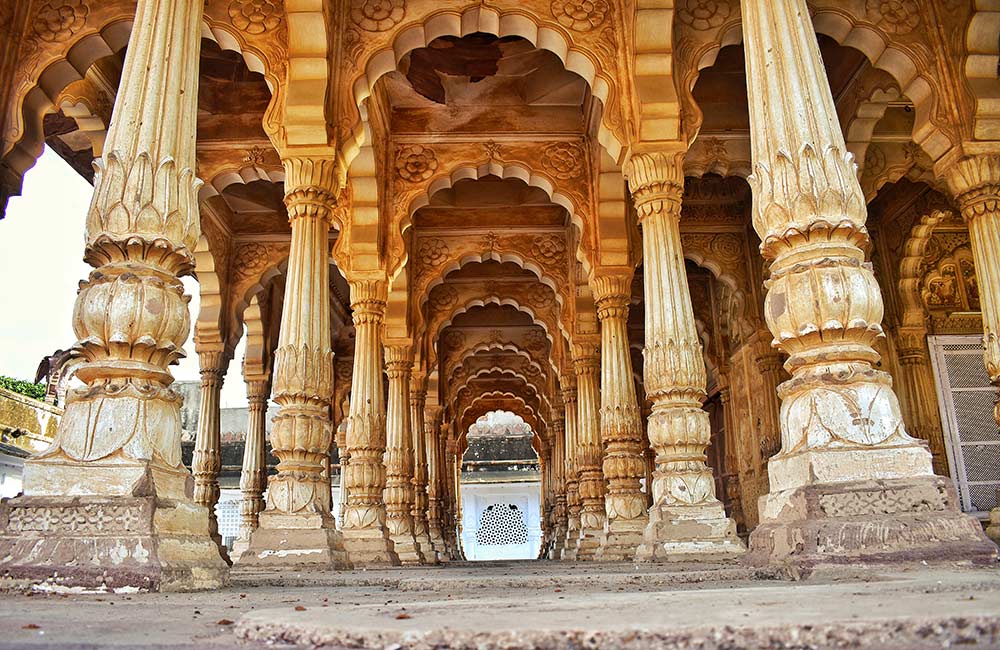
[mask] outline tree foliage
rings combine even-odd
[[[37,400],[43,401],[46,393],[46,385],[41,383],[34,383],[0,375],[0,387],[4,388],[11,391]]]

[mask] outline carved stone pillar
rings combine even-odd
[[[865,201],[840,128],[806,0],[742,1],[752,142],[754,226],[763,243],[760,250],[771,266],[764,312],[777,346],[790,356],[785,365],[792,377],[780,386],[782,450],[769,461],[770,493],[761,501],[761,523],[750,536],[750,556],[755,563],[793,563],[807,569],[821,563],[957,558],[980,561],[994,555],[976,522],[960,513],[952,481],[933,475],[930,454],[922,443],[907,435],[889,376],[873,367],[879,357],[872,345],[882,335],[883,304],[879,288],[862,249],[868,245]]]
[[[139,0],[111,125],[102,158],[96,163],[95,191],[86,222],[84,259],[96,269],[81,283],[74,312],[75,350],[83,360],[76,374],[87,386],[72,392],[52,446],[24,464],[24,496],[0,503],[0,575],[94,588],[130,586],[163,591],[214,589],[226,584],[228,569],[209,533],[209,512],[193,500],[193,478],[181,463],[180,396],[169,387],[173,379],[167,367],[181,357],[191,325],[181,277],[194,268],[193,250],[200,236],[195,155],[199,52],[203,4],[170,0]]]
[[[383,377],[381,332],[385,315],[388,286],[386,279],[358,280],[350,282],[353,317],[356,333],[349,430],[346,439],[350,460],[346,473],[348,501],[343,520],[343,531],[349,556],[353,564],[399,565],[399,559],[395,552],[386,527],[386,509],[382,494],[386,485],[386,470],[382,460],[386,450],[386,408],[383,395]]]
[[[252,533],[259,527],[259,514],[265,509],[263,496],[267,480],[266,443],[266,417],[270,388],[269,379],[251,379],[246,381],[248,408],[248,419],[240,483],[240,488],[242,495],[240,510],[241,518],[239,536],[233,547],[233,556],[238,558],[248,549]]]
[[[605,498],[606,518],[598,559],[616,561],[631,560],[641,542],[647,519],[641,480],[645,473],[644,448],[628,343],[627,324],[633,272],[629,269],[612,274],[600,274],[591,279],[601,331],[600,433],[604,451],[603,472],[608,485]]]
[[[899,363],[899,380],[897,389],[901,400],[905,407],[904,411],[908,431],[917,438],[927,440],[933,457],[934,473],[941,476],[949,476],[948,463],[938,405],[938,401],[927,343],[927,329],[923,326],[902,326],[896,330],[896,350]]]
[[[580,529],[577,542],[576,560],[594,560],[604,531],[606,517],[605,502],[605,479],[602,468],[603,456],[599,426],[599,377],[601,368],[600,349],[596,343],[581,343],[576,345],[573,361],[577,386],[577,447],[578,489],[580,501]]]
[[[553,560],[561,557],[565,545],[567,528],[567,506],[565,468],[565,447],[566,445],[564,419],[558,416],[553,418],[553,425],[552,429],[554,443],[552,453],[552,460],[548,464],[553,483],[553,505],[551,527],[551,545],[548,557]]]
[[[219,475],[221,468],[220,405],[220,395],[228,361],[223,350],[203,350],[198,352],[201,378],[198,426],[192,460],[192,472],[195,480],[194,489],[194,501],[208,510],[211,535],[219,546],[222,557],[228,561],[230,557],[218,531],[218,525],[215,509],[220,496]]]
[[[460,460],[457,451],[458,444],[454,437],[449,435],[445,444],[444,462],[446,489],[445,541],[449,552],[453,557],[458,558],[462,557],[460,541],[461,537],[459,529],[461,520],[460,499],[460,468],[459,464]]]
[[[412,512],[414,536],[422,552],[426,564],[437,564],[436,552],[430,537],[428,527],[428,470],[424,415],[426,402],[426,378],[421,376],[412,378],[409,400],[410,415],[412,434],[412,451],[414,462],[413,482],[414,496]]]
[[[415,500],[413,480],[414,470],[409,398],[413,361],[412,345],[393,345],[385,347],[385,362],[389,385],[387,416],[386,487],[384,493],[386,509],[386,524],[394,550],[403,565],[422,564],[424,559],[421,549],[414,536],[412,512]]]
[[[728,557],[745,551],[734,524],[717,498],[712,470],[706,465],[706,450],[712,434],[708,414],[701,406],[706,397],[706,372],[686,275],[679,226],[683,188],[682,158],[674,153],[634,154],[629,163],[629,182],[642,227],[645,310],[644,386],[652,407],[647,426],[648,439],[656,454],[652,491],[653,504],[637,559],[648,561],[682,560],[694,557]]]
[[[424,433],[426,440],[426,456],[428,472],[428,483],[427,487],[428,499],[427,513],[428,523],[428,534],[439,561],[449,561],[451,557],[447,550],[443,535],[443,514],[441,469],[439,433],[439,421],[442,407],[427,407],[424,412]]]
[[[335,438],[338,449],[338,454],[340,466],[340,474],[339,515],[342,523],[348,500],[348,491],[346,481],[347,468],[349,464],[349,452],[346,446],[347,430],[350,425],[350,421],[349,417],[345,417],[344,421],[338,428],[335,434]]]
[[[562,394],[565,417],[564,421],[565,437],[564,462],[565,470],[567,519],[565,540],[560,559],[575,560],[579,535],[581,506],[579,495],[579,477],[577,467],[578,432],[577,417],[577,393],[575,383],[575,378],[566,378]]]
[[[259,528],[252,534],[250,547],[240,561],[268,565],[320,564],[341,567],[348,566],[342,536],[330,511],[329,482],[322,474],[333,436],[329,405],[333,392],[333,354],[331,346],[329,271],[329,230],[337,192],[335,161],[327,159],[285,158],[285,200],[291,226],[291,244],[278,344],[274,357],[274,401],[280,406],[271,431],[271,449],[278,459],[277,474],[269,480],[265,510],[259,516]]]
[[[992,383],[1000,388],[1000,154],[962,157],[952,164],[946,178],[968,227],[978,283],[984,331],[984,362]],[[991,512],[987,535],[1000,544],[1000,505]],[[994,417],[1000,427],[1000,396],[994,408]]]

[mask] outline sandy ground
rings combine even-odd
[[[605,648],[879,648],[1000,647],[1000,570],[918,566],[904,569],[818,575],[795,583],[774,572],[762,572],[735,565],[688,565],[654,566],[511,562],[455,564],[437,567],[342,572],[306,571],[276,573],[234,569],[230,588],[193,594],[104,594],[0,593],[0,648],[265,648],[300,647],[424,649]]]

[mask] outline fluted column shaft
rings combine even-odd
[[[428,526],[428,532],[434,549],[437,553],[439,560],[446,561],[452,558],[446,548],[443,533],[443,508],[441,486],[442,486],[441,473],[439,430],[439,421],[442,407],[429,407],[424,410],[424,434],[427,442],[426,449],[426,456],[428,472],[427,492],[428,498],[427,512]]]
[[[414,468],[409,398],[413,361],[412,345],[394,345],[385,347],[385,360],[389,386],[386,427],[387,438],[386,457],[386,487],[384,493],[387,515],[386,525],[396,553],[402,564],[418,564],[423,562],[422,552],[414,537],[413,519],[412,515],[415,499],[413,482]]]
[[[331,344],[329,269],[329,228],[336,199],[334,162],[330,160],[286,160],[286,198],[292,235],[278,344],[274,359],[274,401],[280,406],[271,431],[272,451],[278,459],[277,474],[270,479],[266,511],[286,514],[311,513],[330,518],[329,499],[323,495],[329,484],[324,477],[324,458],[333,438],[328,406],[333,393],[333,355]]]
[[[446,519],[445,538],[451,553],[455,557],[461,557],[460,541],[460,533],[459,528],[461,524],[460,499],[460,459],[457,452],[457,442],[453,436],[448,436],[445,444],[444,459],[446,490]]]
[[[961,158],[953,164],[946,178],[968,227],[979,290],[980,303],[983,322],[984,363],[992,383],[1000,388],[1000,155],[979,155]],[[987,534],[1000,545],[1000,505],[991,512]],[[1000,395],[994,407],[994,418],[1000,427]]]
[[[75,351],[82,360],[76,376],[87,385],[71,392],[51,448],[25,463],[24,498],[1,507],[10,510],[39,507],[39,516],[50,519],[36,545],[22,541],[21,548],[32,550],[27,557],[9,547],[0,531],[0,565],[7,576],[47,574],[46,557],[73,557],[81,564],[60,583],[90,585],[108,576],[118,588],[133,585],[151,590],[216,588],[225,581],[226,569],[216,544],[209,537],[207,511],[193,502],[187,491],[191,479],[181,460],[180,395],[169,387],[173,380],[168,366],[183,357],[190,326],[188,303],[180,277],[191,273],[200,230],[195,155],[199,60],[203,4],[170,0],[138,0],[120,83],[102,157],[96,161],[95,190],[86,220],[84,260],[96,269],[80,284],[73,316]],[[76,533],[65,523],[47,514],[64,507],[77,510],[82,521],[88,516],[84,509],[121,508],[121,513],[137,507],[140,500],[152,503],[136,517],[144,523],[130,528],[128,535],[96,537]],[[170,529],[150,530],[153,521],[172,521]],[[93,496],[113,500],[99,505],[89,501]],[[58,554],[49,553],[48,545],[58,546]],[[61,506],[71,491],[74,501]]]
[[[218,501],[220,489],[218,479],[221,468],[220,411],[220,395],[226,369],[221,366],[224,362],[222,352],[199,352],[201,382],[200,389],[199,418],[192,460],[193,474],[195,479],[194,496],[196,502],[208,508],[214,519],[214,508]]]
[[[565,423],[561,413],[553,419],[552,429],[554,444],[552,449],[551,460],[548,465],[552,477],[553,487],[553,505],[550,524],[552,532],[552,545],[549,555],[550,559],[558,559],[561,555],[565,543],[567,524],[567,504],[565,466],[566,442]]]
[[[278,407],[270,435],[272,451],[278,460],[277,472],[268,482],[265,510],[258,515],[259,526],[251,538],[250,547],[240,559],[245,563],[270,565],[313,564],[342,567],[348,564],[341,536],[331,512],[327,465],[333,434],[329,408],[333,393],[333,354],[331,346],[329,252],[329,232],[338,189],[336,166],[332,159],[306,158],[287,158],[283,160],[285,171],[285,201],[291,227],[291,241],[279,336],[274,356],[273,398]]]
[[[834,560],[831,546],[814,543],[795,545],[791,539],[839,539],[835,554],[858,553],[877,561],[919,556],[939,559],[960,554],[983,559],[986,540],[957,509],[952,485],[933,475],[930,454],[923,444],[907,434],[889,375],[874,366],[880,358],[872,345],[882,336],[883,300],[864,250],[869,242],[866,205],[851,155],[847,152],[806,0],[741,1],[751,124],[753,224],[761,240],[761,253],[770,264],[764,313],[776,345],[789,356],[785,366],[792,377],[780,386],[782,450],[769,461],[770,494],[762,501],[761,523],[751,535],[752,560],[763,562],[796,562],[807,565]],[[826,496],[832,499],[852,498],[858,504],[849,519],[819,505]],[[933,514],[918,514],[916,491],[942,495],[934,500]],[[871,503],[894,503],[892,513]],[[879,534],[865,532],[877,522]]]
[[[383,279],[354,281],[350,283],[353,320],[356,332],[349,428],[346,441],[350,459],[346,474],[348,501],[343,521],[346,544],[353,563],[370,564],[398,564],[399,560],[392,548],[386,527],[386,509],[382,494],[386,485],[386,470],[382,460],[386,450],[386,406],[383,393],[382,342],[381,336],[388,292],[388,282]]]
[[[592,280],[601,332],[600,431],[604,449],[603,472],[608,485],[605,500],[606,520],[599,558],[609,560],[632,559],[639,545],[646,522],[645,496],[642,491],[641,481],[645,474],[644,444],[632,370],[628,341],[627,322],[631,297],[632,269],[597,275]]]
[[[577,393],[575,379],[567,380],[567,386],[563,388],[562,395],[565,416],[564,425],[566,440],[564,454],[564,460],[566,483],[567,525],[565,544],[561,555],[562,559],[575,559],[580,527],[581,505],[579,493],[579,475],[577,467],[578,433],[578,416]]]
[[[709,415],[701,406],[706,398],[706,372],[687,279],[679,226],[683,188],[683,156],[666,152],[634,154],[629,163],[629,181],[642,229],[645,308],[644,387],[652,406],[647,425],[648,439],[656,455],[652,487],[653,502],[639,559],[648,560],[684,559],[693,555],[733,554],[743,551],[734,527],[717,497],[712,472],[706,463],[706,450],[711,438]]]
[[[266,487],[267,475],[266,450],[266,417],[270,387],[269,379],[252,379],[246,381],[246,387],[248,406],[248,420],[240,480],[241,500],[240,512],[241,518],[240,524],[239,541],[244,548],[234,545],[234,557],[237,550],[244,550],[252,535],[259,525],[259,515],[264,509],[263,493]]]
[[[424,413],[426,404],[426,377],[413,377],[409,398],[414,466],[413,486],[414,490],[414,499],[411,513],[413,521],[414,536],[423,554],[425,563],[437,563],[436,553],[429,534],[428,523],[428,468]]]
[[[199,416],[192,459],[192,472],[195,480],[194,489],[194,501],[208,510],[212,535],[220,546],[220,550],[224,557],[229,557],[218,532],[218,525],[215,509],[220,496],[219,475],[221,468],[220,405],[220,395],[228,362],[222,350],[198,351],[201,378],[199,410]]]
[[[578,490],[580,501],[580,529],[577,545],[577,560],[593,560],[600,545],[600,537],[603,533],[606,518],[605,501],[605,479],[602,468],[603,456],[599,425],[599,408],[600,404],[599,383],[601,366],[599,345],[595,344],[578,344],[573,361],[577,387],[577,446]]]

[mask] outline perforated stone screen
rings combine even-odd
[[[514,504],[504,503],[490,505],[482,512],[476,536],[477,543],[484,546],[499,545],[526,544],[528,540],[528,532],[522,511]]]

